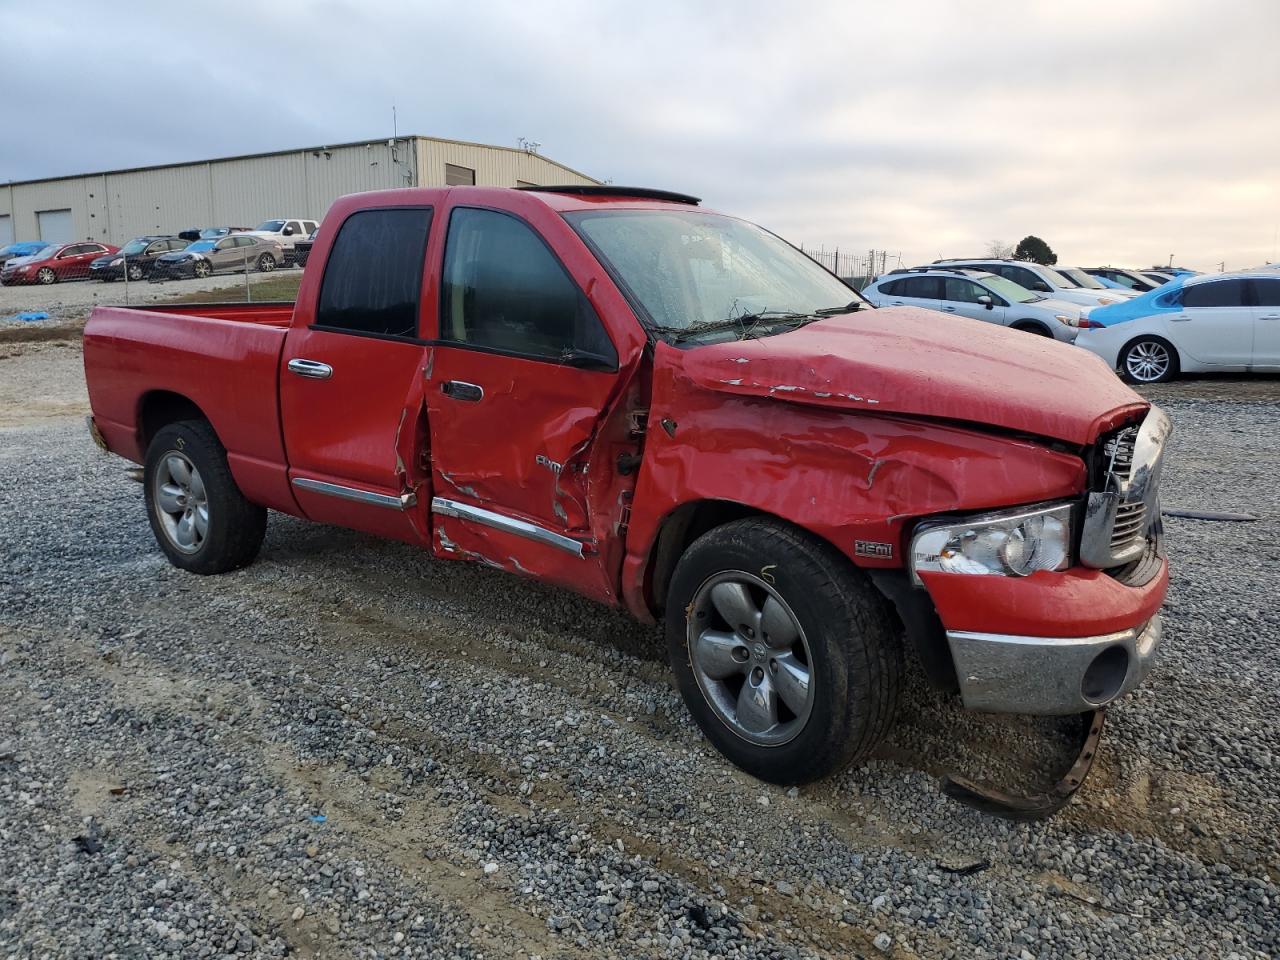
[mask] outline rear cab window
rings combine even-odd
[[[427,242],[432,216],[431,207],[369,209],[358,211],[342,222],[327,259],[313,327],[328,331],[393,338],[417,338],[418,332],[420,301]]]

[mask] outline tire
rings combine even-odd
[[[1131,384],[1146,384],[1168,382],[1177,377],[1180,367],[1177,351],[1167,340],[1153,336],[1143,336],[1134,339],[1120,351],[1119,366],[1122,378]]]
[[[141,281],[145,276],[145,272],[143,268],[140,264],[131,264],[127,266],[127,276],[129,280],[134,282]]]
[[[1012,325],[1012,329],[1038,336],[1052,338],[1051,332],[1041,324],[1033,321],[1021,321]]]
[[[246,500],[232,477],[224,449],[210,424],[200,419],[170,423],[158,431],[148,447],[144,467],[144,495],[152,531],[171,564],[190,572],[207,575],[225,573],[247,565],[257,555],[265,534],[267,510]]]
[[[270,272],[274,270],[276,266],[276,260],[270,253],[262,253],[257,260],[257,268],[259,272]]]
[[[885,601],[847,559],[828,545],[778,521],[751,517],[714,528],[691,545],[677,563],[668,594],[665,624],[670,662],[686,706],[705,735],[725,757],[758,779],[782,785],[813,781],[867,756],[886,735],[895,713],[903,664],[896,622]],[[739,610],[747,623],[730,623]],[[794,681],[802,673],[808,677],[804,687]],[[760,710],[758,704],[771,702],[775,708]],[[749,685],[757,696],[743,698]],[[739,716],[744,699],[750,712]]]
[[[43,267],[37,273],[36,278],[39,283],[43,285],[50,285],[57,282],[57,276],[54,270],[48,267]]]
[[[192,268],[194,277],[198,279],[204,279],[209,277],[213,273],[212,268],[208,261],[198,259]]]

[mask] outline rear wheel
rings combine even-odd
[[[1165,340],[1155,337],[1141,337],[1129,343],[1120,353],[1119,363],[1123,378],[1128,382],[1140,384],[1166,382],[1175,378],[1178,372],[1178,361],[1175,349]]]
[[[36,273],[37,280],[40,284],[47,285],[54,284],[57,280],[57,276],[54,270],[49,267],[43,267]]]
[[[246,500],[232,477],[224,449],[210,425],[201,419],[172,423],[160,429],[149,446],[144,467],[144,487],[150,523],[158,544],[173,565],[198,574],[219,574],[244,566],[256,556],[265,535],[267,510]]]
[[[201,260],[197,260],[193,267],[194,277],[202,279],[209,277],[212,272],[212,267],[207,261]]]
[[[883,600],[848,561],[829,546],[775,520],[752,518],[724,525],[700,537],[680,559],[672,579],[665,621],[669,655],[685,704],[708,739],[730,760],[761,780],[784,784],[812,781],[868,755],[886,734],[895,711],[902,658],[893,619]]]
[[[264,253],[257,259],[257,269],[261,272],[270,272],[274,270],[276,266],[276,260],[270,253]]]

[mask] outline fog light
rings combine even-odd
[[[1081,695],[1089,702],[1098,705],[1104,704],[1115,698],[1122,687],[1128,671],[1129,657],[1125,648],[1121,646],[1111,646],[1096,656],[1085,672],[1081,686]]]

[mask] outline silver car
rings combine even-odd
[[[153,276],[160,278],[193,277],[204,278],[216,273],[249,271],[270,272],[284,261],[284,252],[280,244],[274,240],[246,234],[231,234],[218,239],[197,240],[182,250],[158,258],[153,269]]]
[[[914,268],[893,272],[878,278],[861,291],[876,306],[918,306],[997,324],[1073,344],[1080,328],[1087,321],[1088,309],[1075,304],[1044,297],[1000,276],[977,270],[938,268]]]

